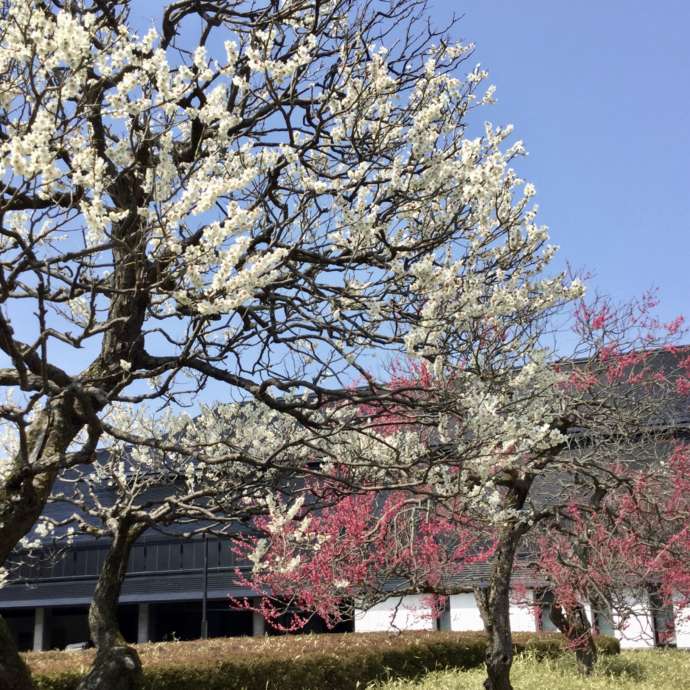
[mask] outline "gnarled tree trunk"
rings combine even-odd
[[[488,588],[475,590],[475,595],[488,637],[485,661],[487,674],[483,687],[487,690],[512,690],[510,675],[513,655],[510,622],[510,583],[515,553],[522,533],[513,529],[505,529],[501,534],[492,565],[492,570]]]
[[[141,526],[133,526],[125,522],[120,522],[115,531],[113,541],[101,570],[88,616],[91,637],[96,647],[96,655],[91,670],[78,686],[78,690],[134,690],[141,680],[142,670],[140,659],[135,649],[126,643],[120,630],[117,615],[117,607],[131,547],[141,531]]]
[[[510,623],[510,587],[515,555],[521,539],[529,528],[525,523],[517,520],[510,520],[499,530],[495,552],[491,564],[491,573],[488,587],[475,589],[475,596],[488,637],[485,661],[487,677],[484,683],[485,690],[513,690],[510,680],[510,673],[513,657],[512,637]],[[531,486],[530,478],[520,481],[516,480],[508,489],[504,505],[513,510],[522,510]]]
[[[13,638],[4,619],[0,616],[0,690],[34,690],[34,685],[29,671],[18,652]]]
[[[565,607],[554,601],[550,613],[550,619],[558,629],[566,638],[575,652],[578,672],[583,675],[590,675],[597,660],[597,652],[592,633],[591,625],[583,606]]]
[[[18,543],[32,528],[42,513],[58,472],[55,461],[62,456],[82,426],[77,416],[73,397],[67,395],[52,403],[39,413],[26,430],[26,455],[17,453],[0,487],[0,564],[6,565]],[[22,690],[34,687],[28,670],[20,656],[4,621],[0,621],[0,690]],[[31,472],[32,466],[42,464],[49,468],[44,471]],[[85,453],[90,453],[91,444],[86,444]]]

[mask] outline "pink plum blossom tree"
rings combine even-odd
[[[348,598],[366,606],[395,594],[425,591],[443,595],[454,593],[452,577],[478,561],[489,563],[489,580],[474,589],[488,636],[486,688],[509,690],[512,653],[509,607],[518,549],[537,554],[535,580],[551,582],[557,596],[552,611],[558,626],[575,645],[582,671],[590,670],[596,654],[584,608],[589,576],[606,577],[608,594],[656,578],[666,599],[686,590],[687,568],[687,511],[679,505],[683,491],[678,470],[667,472],[665,462],[678,434],[687,429],[690,364],[686,349],[674,345],[682,335],[680,319],[666,324],[654,318],[655,299],[647,295],[614,308],[609,300],[599,298],[576,305],[574,326],[578,338],[575,358],[534,359],[513,370],[494,361],[467,359],[459,370],[431,372],[426,365],[413,365],[407,377],[394,372],[389,386],[411,391],[419,406],[365,407],[370,423],[385,436],[405,435],[426,449],[404,473],[407,484],[399,493],[386,493],[385,486],[371,486],[374,496],[350,496],[312,514],[312,499],[305,498],[298,509],[258,523],[262,535],[247,548],[255,562],[253,577],[267,593],[327,618],[341,615],[338,607]],[[642,561],[622,568],[632,539],[638,539]],[[601,545],[587,544],[588,533],[577,528],[605,525]],[[655,521],[634,519],[631,512],[643,505],[656,510]],[[609,539],[615,544],[609,573],[593,558],[607,559]],[[647,527],[634,538],[630,526]],[[628,532],[616,532],[612,525],[626,524]],[[263,610],[269,617],[277,611],[268,603]],[[323,497],[323,489],[311,487],[312,496]],[[388,490],[396,483],[395,473],[389,473]],[[677,451],[670,466],[681,467]],[[592,567],[581,558],[591,551]],[[493,341],[498,354],[503,338]]]

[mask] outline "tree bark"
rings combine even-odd
[[[0,690],[34,690],[34,685],[31,678],[30,672],[18,652],[13,638],[4,619],[0,616]]]
[[[592,633],[591,625],[583,606],[565,607],[554,601],[550,613],[550,619],[558,629],[566,638],[575,652],[578,671],[581,675],[587,676],[591,674],[597,659],[597,652]]]
[[[12,463],[11,468],[0,488],[0,564],[5,565],[19,542],[32,528],[42,513],[58,472],[54,469],[34,474],[22,472],[26,467],[24,458],[18,455]],[[63,399],[52,404],[38,414],[27,430],[26,441],[31,463],[35,463],[62,456],[82,426],[77,420],[72,401]],[[0,690],[21,690],[34,687],[28,670],[18,653],[16,646],[3,621],[0,625]]]
[[[38,358],[28,346],[14,339],[12,328],[0,318],[0,350],[12,358],[18,358],[20,366],[37,376],[44,376],[46,371],[59,392],[51,394],[45,406],[26,429],[25,454],[18,453],[0,487],[0,564],[5,564],[19,542],[32,528],[42,513],[68,449],[80,431],[94,422],[112,395],[127,385],[127,380],[119,365],[120,360],[136,361],[143,349],[142,326],[150,299],[145,253],[141,251],[141,226],[121,223],[115,227],[120,244],[114,253],[113,281],[117,288],[108,312],[108,320],[113,324],[104,335],[100,353],[80,375],[71,377],[57,367]],[[13,667],[19,667],[21,660],[11,646],[6,646],[6,637],[0,634],[0,660],[8,660],[14,656]],[[97,436],[90,438],[80,453],[80,462],[92,462]],[[124,184],[120,195],[123,208],[128,209],[132,202],[133,183],[131,188]],[[96,384],[92,392],[86,390]]]
[[[121,522],[116,528],[111,546],[100,573],[89,612],[88,618],[91,638],[96,647],[96,654],[91,670],[78,686],[78,690],[132,690],[139,685],[142,677],[142,667],[137,651],[125,641],[120,630],[117,615],[117,608],[122,585],[126,572],[131,547],[143,528]]]
[[[484,683],[485,690],[513,690],[510,680],[510,672],[513,657],[512,638],[510,624],[510,584],[515,554],[522,532],[511,528],[502,530],[492,564],[492,569],[488,588],[474,590],[488,637],[485,661],[487,677]]]
[[[19,454],[13,461],[11,467],[0,488],[0,564],[4,564],[20,540],[30,531],[43,510],[58,472],[56,467],[35,474],[25,473],[26,460]],[[73,405],[73,400],[64,399],[55,402],[39,413],[27,429],[26,440],[30,464],[34,465],[47,460],[60,458],[85,423],[79,420]]]
[[[475,589],[475,596],[488,638],[485,661],[487,676],[484,682],[484,690],[513,690],[510,680],[510,673],[513,657],[513,651],[510,621],[510,588],[515,556],[521,538],[530,529],[524,522],[517,520],[510,520],[499,530],[496,548],[491,564],[491,572],[488,587]],[[530,478],[516,480],[508,489],[505,498],[504,507],[514,510],[522,510],[532,484]]]

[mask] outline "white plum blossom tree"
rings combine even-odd
[[[291,416],[278,413],[259,402],[205,407],[194,417],[167,412],[159,417],[153,416],[143,406],[114,406],[106,421],[128,431],[125,438],[111,439],[93,462],[64,470],[49,500],[69,510],[68,517],[56,521],[47,514],[41,517],[34,532],[52,535],[53,545],[70,544],[73,534],[108,540],[109,547],[100,570],[88,616],[91,637],[97,650],[92,669],[81,682],[80,689],[126,687],[140,682],[141,664],[136,650],[125,643],[116,613],[132,547],[147,530],[164,531],[173,524],[176,538],[234,532],[252,516],[270,511],[273,493],[290,496],[290,484],[309,450],[307,434]]]
[[[400,392],[375,385],[373,358],[403,353],[427,359],[439,370],[470,358],[508,366],[531,359],[530,324],[581,289],[560,277],[542,277],[553,251],[530,200],[535,191],[512,170],[511,161],[524,152],[521,142],[507,143],[512,130],[487,124],[481,133],[470,134],[471,111],[493,100],[481,67],[461,70],[473,47],[455,44],[429,28],[422,0],[178,0],[162,8],[156,26],[136,27],[128,0],[8,0],[0,17],[0,349],[4,361],[0,376],[5,395],[0,411],[7,440],[0,487],[0,562],[4,562],[38,520],[59,471],[90,462],[103,439],[128,439],[128,430],[107,422],[112,405],[149,403],[173,409],[195,403],[199,395],[231,402],[252,398],[320,435],[341,434],[362,477],[368,467],[411,464],[406,443],[370,437],[354,441],[362,403],[389,404]],[[1,637],[0,662],[8,688],[31,687],[6,634]],[[480,424],[487,401],[477,390],[466,397]]]

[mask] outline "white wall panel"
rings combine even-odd
[[[427,595],[418,594],[401,597],[393,597],[386,600],[365,611],[355,610],[354,628],[356,632],[367,632],[390,631],[398,629],[403,630],[430,630],[435,629],[435,620],[431,614],[431,607],[426,603]]]
[[[453,631],[482,631],[484,628],[480,613],[473,593],[461,593],[449,597],[450,615],[450,629]]]
[[[632,593],[627,593],[625,597],[626,606],[630,611],[630,615],[625,617],[621,625],[621,615],[614,613],[614,622],[616,626],[616,636],[620,641],[621,649],[641,649],[655,646],[654,627],[653,620],[646,597],[643,601]]]
[[[690,649],[690,606],[681,607],[678,603],[674,608],[675,617],[676,645],[678,649]]]
[[[511,602],[510,609],[510,618],[511,630],[514,632],[537,632],[537,612],[531,604],[534,600],[534,596],[533,591],[529,590],[525,594],[521,594],[521,598],[520,603]]]

